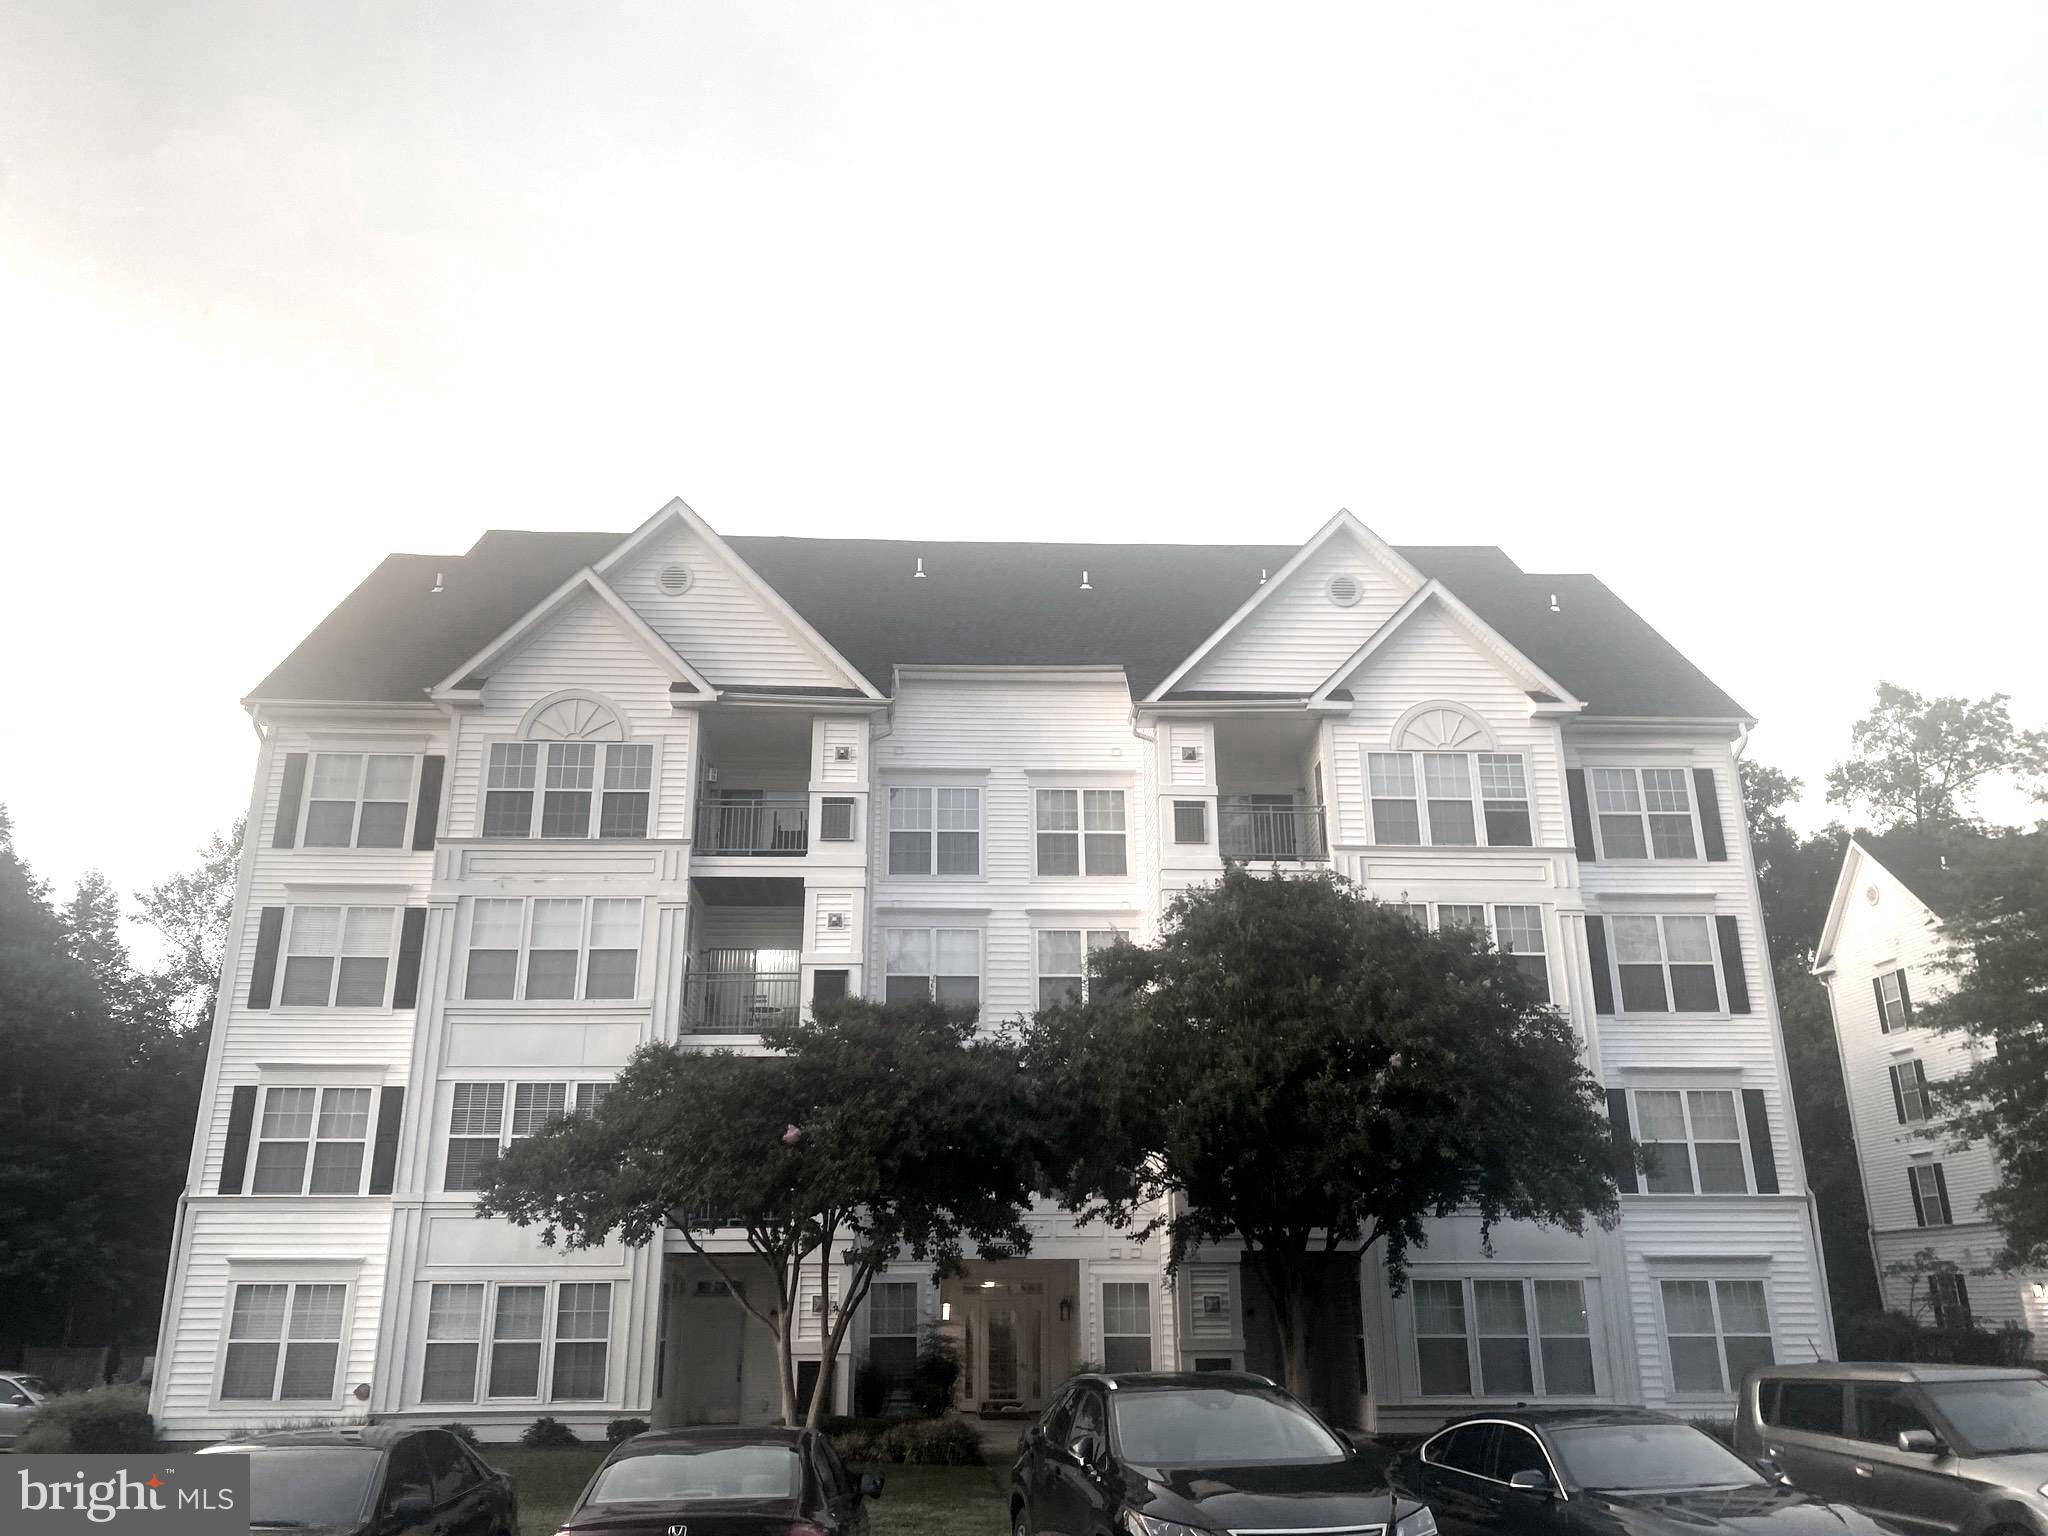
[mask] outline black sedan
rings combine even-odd
[[[1184,1536],[1223,1531],[1379,1530],[1390,1536],[1432,1536],[1436,1529],[1427,1506],[1396,1495],[1376,1465],[1294,1398],[1262,1377],[1207,1372],[1192,1374],[1088,1374],[1071,1380],[1021,1441],[1012,1479],[1012,1536]]]
[[[509,1479],[485,1463],[467,1444],[441,1428],[365,1427],[270,1432],[204,1448],[199,1454],[242,1454],[250,1459],[250,1530],[286,1529],[303,1536],[518,1536],[517,1506]]]
[[[781,1427],[725,1428],[648,1432],[622,1443],[600,1466],[560,1526],[560,1536],[677,1536],[686,1529],[688,1536],[861,1536],[869,1530],[867,1501],[880,1496],[882,1483],[874,1473],[854,1479],[823,1432]]]
[[[1398,1488],[1430,1503],[1446,1536],[1521,1536],[1798,1536],[1881,1536],[1887,1529],[1857,1512],[1811,1499],[1783,1483],[1768,1463],[1751,1464],[1690,1423],[1645,1409],[1508,1410],[1456,1420],[1393,1464],[1389,1472]]]

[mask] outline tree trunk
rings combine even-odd
[[[1297,1255],[1284,1253],[1269,1247],[1249,1248],[1266,1283],[1281,1345],[1283,1386],[1295,1396],[1307,1402],[1309,1390],[1308,1344],[1310,1303],[1308,1292],[1309,1274]]]

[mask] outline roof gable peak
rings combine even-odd
[[[579,599],[588,595],[646,651],[675,680],[707,700],[717,697],[718,690],[685,658],[678,653],[591,568],[585,567],[574,574],[428,692],[436,702],[453,702],[473,696],[472,678],[486,675],[535,637]]]
[[[1428,607],[1440,608],[1484,651],[1507,669],[1518,674],[1529,690],[1552,696],[1542,707],[1557,713],[1577,713],[1585,706],[1571,691],[1528,658],[1437,579],[1432,578],[1423,583],[1410,597],[1364,644],[1329,675],[1310,697],[1310,707],[1327,702],[1370,658]]]

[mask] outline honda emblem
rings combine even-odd
[[[666,1536],[688,1536],[688,1526],[683,1523],[672,1523],[667,1528]]]

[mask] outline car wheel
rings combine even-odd
[[[1013,1513],[1013,1536],[1032,1536],[1031,1527],[1026,1507],[1020,1505]]]

